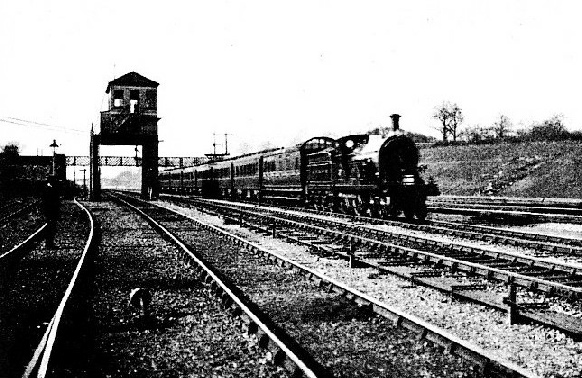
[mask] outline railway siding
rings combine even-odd
[[[86,216],[80,208],[72,202],[64,201],[62,207],[63,216],[59,219],[55,242],[57,246],[55,250],[45,248],[44,243],[38,243],[38,239],[42,236],[42,231],[38,232],[20,256],[10,257],[11,253],[4,254],[2,260],[9,256],[9,269],[12,274],[2,277],[4,281],[0,293],[0,302],[2,306],[0,310],[0,350],[4,351],[0,363],[0,376],[21,376],[25,369],[54,314],[72,276],[83,251],[88,234]],[[38,224],[42,224],[39,219],[32,219],[25,227],[35,225],[34,230]]]
[[[544,261],[539,259],[526,257],[504,252],[490,250],[458,243],[444,243],[424,237],[420,237],[408,234],[403,235],[362,226],[354,226],[343,222],[321,219],[316,222],[324,223],[333,230],[328,230],[318,226],[311,226],[321,233],[340,238],[350,237],[362,243],[374,246],[378,243],[385,243],[375,247],[413,257],[423,256],[428,261],[441,262],[449,266],[456,265],[459,269],[501,280],[512,281],[524,287],[532,287],[546,292],[550,294],[554,293],[574,298],[582,297],[582,289],[564,284],[567,283],[578,282],[581,276],[580,269],[570,265]],[[488,258],[492,262],[498,259],[503,259],[508,267],[522,265],[532,268],[539,268],[550,273],[548,279],[542,279],[517,272],[513,272],[466,261],[460,256],[468,254]],[[290,218],[313,223],[315,221],[300,215],[286,215]],[[566,278],[561,278],[565,283],[551,280],[554,271],[556,277],[566,275]],[[393,243],[399,242],[414,248],[420,248],[424,251],[413,250]],[[293,222],[285,219],[275,221],[283,224]],[[304,224],[296,226],[306,228]],[[443,251],[448,256],[442,256]],[[346,235],[346,231],[352,233]]]
[[[367,245],[369,248],[382,250],[388,252],[436,263],[440,263],[450,267],[454,266],[460,270],[504,281],[512,282],[527,288],[534,288],[552,294],[556,293],[568,297],[577,298],[582,296],[582,289],[566,285],[561,283],[487,266],[462,259],[461,255],[469,254],[489,257],[492,262],[502,257],[509,263],[503,263],[508,266],[512,264],[523,264],[531,268],[541,268],[550,271],[565,271],[567,276],[573,280],[580,276],[578,269],[564,264],[552,263],[496,251],[451,243],[444,243],[429,239],[410,235],[401,235],[360,226],[351,227],[348,223],[321,219],[314,220],[302,215],[287,215],[291,220],[278,217],[273,218],[278,227],[288,227],[305,230],[309,229],[319,234],[328,236],[339,241],[351,238],[355,243]],[[414,249],[391,243],[400,241],[413,247],[419,247],[423,250]],[[319,222],[325,224],[328,228],[299,222],[299,220],[309,223]],[[443,250],[451,256],[443,255]],[[457,259],[455,253],[460,253]]]
[[[483,356],[478,348],[472,347],[459,339],[452,337],[445,332],[439,331],[433,326],[428,325],[417,318],[406,316],[401,312],[389,307],[338,282],[312,270],[306,269],[305,274],[325,290],[330,291],[347,298],[354,298],[361,305],[370,306],[373,310],[392,321],[395,325],[403,327],[417,334],[417,338],[433,341],[455,354],[461,356],[468,357],[481,366],[485,370],[493,368],[488,365],[492,360]],[[294,269],[300,269],[297,263],[262,248],[252,243],[246,242],[240,238],[226,235],[245,250],[265,255],[268,260],[277,261],[279,265]],[[242,261],[249,259],[253,261],[250,265],[255,269],[264,270],[256,267],[261,266],[252,255],[244,255],[248,257],[234,257],[239,263],[236,267],[241,267]],[[507,365],[494,363],[497,368],[497,377],[507,373]],[[219,234],[224,232],[215,227],[208,225],[203,227]],[[534,376],[514,366],[515,370],[512,374],[518,371],[526,376]],[[179,209],[180,213],[188,214],[189,210]],[[301,311],[301,304],[296,311]],[[269,291],[273,290],[271,284]]]
[[[277,235],[293,242],[305,245],[328,256],[332,255],[339,256],[348,260],[357,259],[356,263],[376,268],[381,272],[394,274],[409,279],[414,282],[448,292],[458,298],[466,299],[504,311],[509,311],[508,304],[505,300],[498,287],[488,285],[485,280],[480,284],[459,285],[459,277],[454,273],[463,272],[522,286],[526,288],[551,292],[554,286],[548,286],[544,280],[532,281],[516,273],[482,266],[476,263],[463,261],[433,253],[424,253],[417,250],[390,244],[379,244],[374,240],[354,236],[354,234],[338,234],[333,230],[331,238],[314,238],[297,232],[280,229]],[[582,337],[582,319],[557,312],[541,312],[550,307],[548,303],[530,302],[524,303],[511,302],[519,312],[519,317],[528,321],[533,321],[559,329],[577,338]],[[322,233],[329,236],[330,232],[322,228],[292,223],[291,229],[302,228],[308,232]],[[356,251],[352,254],[343,247],[347,241],[353,248],[357,245],[375,252],[362,252]],[[263,227],[244,222],[255,230]],[[378,251],[393,254],[390,256],[382,255]],[[457,249],[463,252],[465,248],[461,246]],[[263,228],[262,232],[268,232],[267,228]],[[448,267],[449,271],[441,270]]]
[[[223,227],[217,212],[197,207],[191,211],[174,205],[167,205],[181,212],[193,212],[202,217],[205,212],[215,216],[206,216],[205,220],[239,234],[271,249],[275,247],[278,253],[300,262],[363,291],[380,300],[435,323],[467,340],[471,340],[493,353],[525,366],[541,376],[548,377],[574,377],[578,375],[578,366],[582,363],[579,345],[561,332],[530,324],[522,324],[506,325],[504,315],[490,309],[464,302],[451,301],[451,296],[398,279],[394,276],[378,274],[376,269],[349,269],[345,262],[307,253],[304,246],[292,247],[287,243],[280,242],[272,238],[251,234],[238,226],[240,220],[238,216],[234,216],[234,223],[225,218]],[[272,235],[272,229],[268,226],[259,234],[264,235]],[[283,228],[277,228],[277,235],[283,236],[284,232]],[[191,208],[193,204],[180,201]],[[526,297],[526,301],[534,300],[534,297]]]
[[[285,373],[280,367],[267,364],[264,353],[259,347],[259,336],[240,332],[228,312],[221,307],[221,302],[210,296],[198,273],[188,265],[180,264],[182,254],[160,236],[140,217],[127,209],[123,210],[109,201],[90,205],[94,214],[102,222],[103,236],[100,252],[96,257],[94,291],[92,299],[92,333],[95,337],[91,347],[95,357],[86,368],[98,376],[124,377],[129,376],[158,376],[189,375],[195,377],[206,377],[214,375],[229,377],[278,377]],[[152,295],[147,317],[140,309],[129,305],[130,292],[136,288],[145,289]]]
[[[15,212],[11,212],[4,221],[0,221],[0,255],[4,254],[28,238],[31,233],[35,230],[37,230],[43,225],[45,220],[37,206],[30,204],[20,209]]]

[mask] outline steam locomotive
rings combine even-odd
[[[395,217],[402,213],[409,219],[425,219],[427,212],[425,201],[427,196],[440,194],[437,186],[431,179],[427,184],[421,176],[422,168],[418,166],[419,154],[416,144],[399,129],[399,115],[392,114],[392,129],[386,136],[374,135],[350,135],[335,139],[327,137],[314,137],[303,143],[291,147],[271,149],[218,161],[214,161],[191,167],[164,171],[159,174],[160,191],[168,193],[196,194],[205,197],[253,201],[258,203],[293,204],[319,209],[351,214],[363,214],[384,218]]]

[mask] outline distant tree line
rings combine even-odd
[[[464,134],[464,141],[470,143],[520,142],[537,141],[582,140],[582,132],[578,131],[571,132],[566,129],[563,120],[563,115],[557,114],[543,121],[538,121],[534,122],[528,126],[515,129],[508,117],[504,115],[500,115],[498,119],[492,125],[488,127],[475,126],[466,128]]]
[[[563,121],[563,115],[557,114],[541,122],[535,122],[526,127],[515,129],[510,119],[506,115],[502,114],[490,125],[486,126],[478,125],[473,125],[460,128],[463,121],[463,114],[460,106],[455,103],[445,102],[434,109],[433,118],[438,121],[438,126],[435,127],[443,137],[439,143],[445,144],[458,142],[475,144],[480,143],[513,142],[538,141],[582,140],[582,131],[569,132],[566,128]]]
[[[432,118],[438,122],[434,128],[440,133],[440,139],[423,134],[407,132],[406,134],[417,143],[425,143],[448,144],[454,143],[473,144],[507,142],[514,143],[532,141],[552,141],[569,140],[582,141],[582,131],[568,131],[565,127],[562,114],[556,114],[541,122],[537,121],[525,127],[515,128],[508,116],[500,114],[491,125],[471,125],[463,126],[464,117],[462,109],[458,104],[450,102],[444,102],[439,106],[435,108]],[[366,133],[372,135],[385,135],[390,128],[379,126]]]
[[[0,153],[0,195],[13,195],[16,187],[15,183],[21,172],[21,168],[16,164],[19,156],[19,146],[13,142],[2,146]]]

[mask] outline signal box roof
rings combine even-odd
[[[148,87],[157,88],[158,86],[160,84],[141,75],[136,72],[130,72],[116,79],[109,82],[105,93],[109,93],[111,88],[113,85],[126,86]]]

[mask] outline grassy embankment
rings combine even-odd
[[[494,196],[526,197],[582,198],[582,142],[528,142],[512,144],[470,145],[427,147],[421,149],[421,163],[428,166],[424,176],[433,176],[443,195],[482,195],[490,182],[495,190]]]

